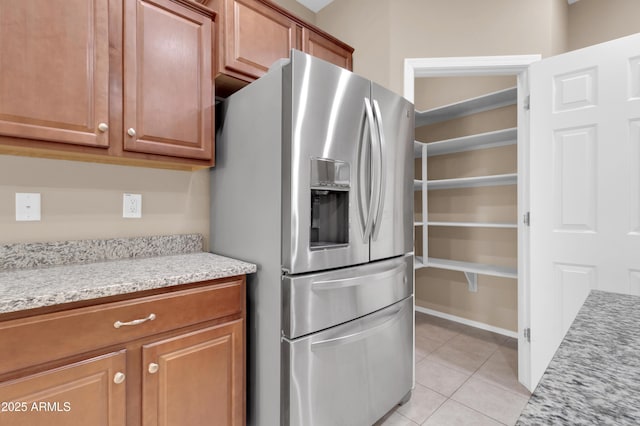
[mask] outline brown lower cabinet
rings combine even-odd
[[[24,346],[28,358],[39,362],[7,361],[0,377],[0,424],[15,426],[70,426],[101,425],[109,426],[160,425],[166,426],[201,425],[237,426],[245,424],[245,282],[243,276],[197,284],[191,288],[4,321],[0,321],[0,348],[9,348],[19,358],[20,350],[16,345]],[[57,334],[51,340],[62,346],[67,342],[92,341],[88,351],[81,353],[50,346],[33,327],[39,328],[41,334]],[[103,330],[95,324],[100,320],[114,330]],[[96,340],[96,334],[102,339],[104,349]],[[30,352],[38,348],[36,359]],[[127,340],[127,336],[136,336],[135,340]],[[70,317],[76,327],[69,326]],[[158,334],[156,330],[169,330]],[[71,344],[72,348],[84,346]]]
[[[0,384],[0,424],[7,426],[49,426],[94,425],[125,426],[126,387],[125,383],[126,361],[125,351],[121,350],[59,367]],[[123,382],[119,383],[114,382],[115,377],[123,377]]]
[[[142,389],[143,425],[240,425],[243,418],[244,405],[238,402],[242,400],[244,385],[238,381],[243,377],[243,332],[244,324],[241,319],[231,322],[209,327],[142,346]]]

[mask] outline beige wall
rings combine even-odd
[[[209,171],[187,172],[34,158],[0,155],[0,243],[70,240],[76,239],[124,237],[184,233],[199,233],[204,235],[207,247],[209,228]],[[15,196],[16,192],[41,192],[42,218],[41,222],[15,222]],[[142,194],[142,219],[122,219],[122,194],[126,192]]]
[[[640,32],[640,0],[581,0],[569,6],[568,23],[568,50],[573,50],[628,35]]]
[[[315,24],[316,14],[312,11],[296,1],[297,0],[271,0],[275,3],[286,9],[291,12],[295,15],[310,23]]]
[[[548,56],[554,53],[550,34],[557,20],[552,19],[552,15],[567,4],[565,0],[479,0],[395,0],[391,9],[391,32],[392,36],[391,53],[389,60],[390,72],[389,88],[399,93],[403,90],[404,59],[424,57],[473,56],[523,54],[540,54]]]
[[[568,2],[564,0],[552,0],[549,13],[550,19],[550,55],[556,55],[568,51],[569,11]]]
[[[387,87],[390,78],[389,73],[389,62],[391,41],[390,24],[389,16],[391,5],[395,6],[397,0],[336,0],[316,14],[316,25],[355,48],[353,59],[353,70],[357,73]]]
[[[337,0],[317,13],[315,24],[355,47],[354,70],[401,94],[403,83],[403,63],[405,58],[422,57],[527,54],[539,53],[546,56],[558,53],[566,44],[566,16],[567,4],[565,0],[392,0],[371,1],[363,0]]]

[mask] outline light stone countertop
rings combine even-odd
[[[54,305],[167,287],[183,284],[252,273],[256,271],[256,265],[209,253],[201,252],[146,258],[123,259],[84,264],[66,265],[32,269],[0,271],[0,313],[5,313]]]
[[[592,290],[573,323],[518,420],[517,425],[639,425],[640,419],[640,297]]]
[[[257,271],[256,265],[202,251],[203,237],[197,234],[159,236],[35,243],[24,243],[0,245],[0,314],[124,294],[252,273]]]

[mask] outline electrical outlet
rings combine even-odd
[[[141,218],[142,204],[142,198],[141,194],[129,194],[125,193],[123,196],[123,218]]]
[[[41,221],[41,193],[16,193],[16,221]]]

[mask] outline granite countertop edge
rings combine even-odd
[[[65,265],[8,271],[0,271],[0,314],[9,313],[63,304],[131,293],[253,273],[257,270],[256,265],[211,253],[199,252],[195,253],[138,258],[122,259],[83,264]]]
[[[592,290],[577,315],[518,420],[517,426],[532,425],[578,424],[583,425],[637,425],[640,420],[640,359],[638,355],[640,348],[640,310],[636,309],[640,302],[640,296]]]

